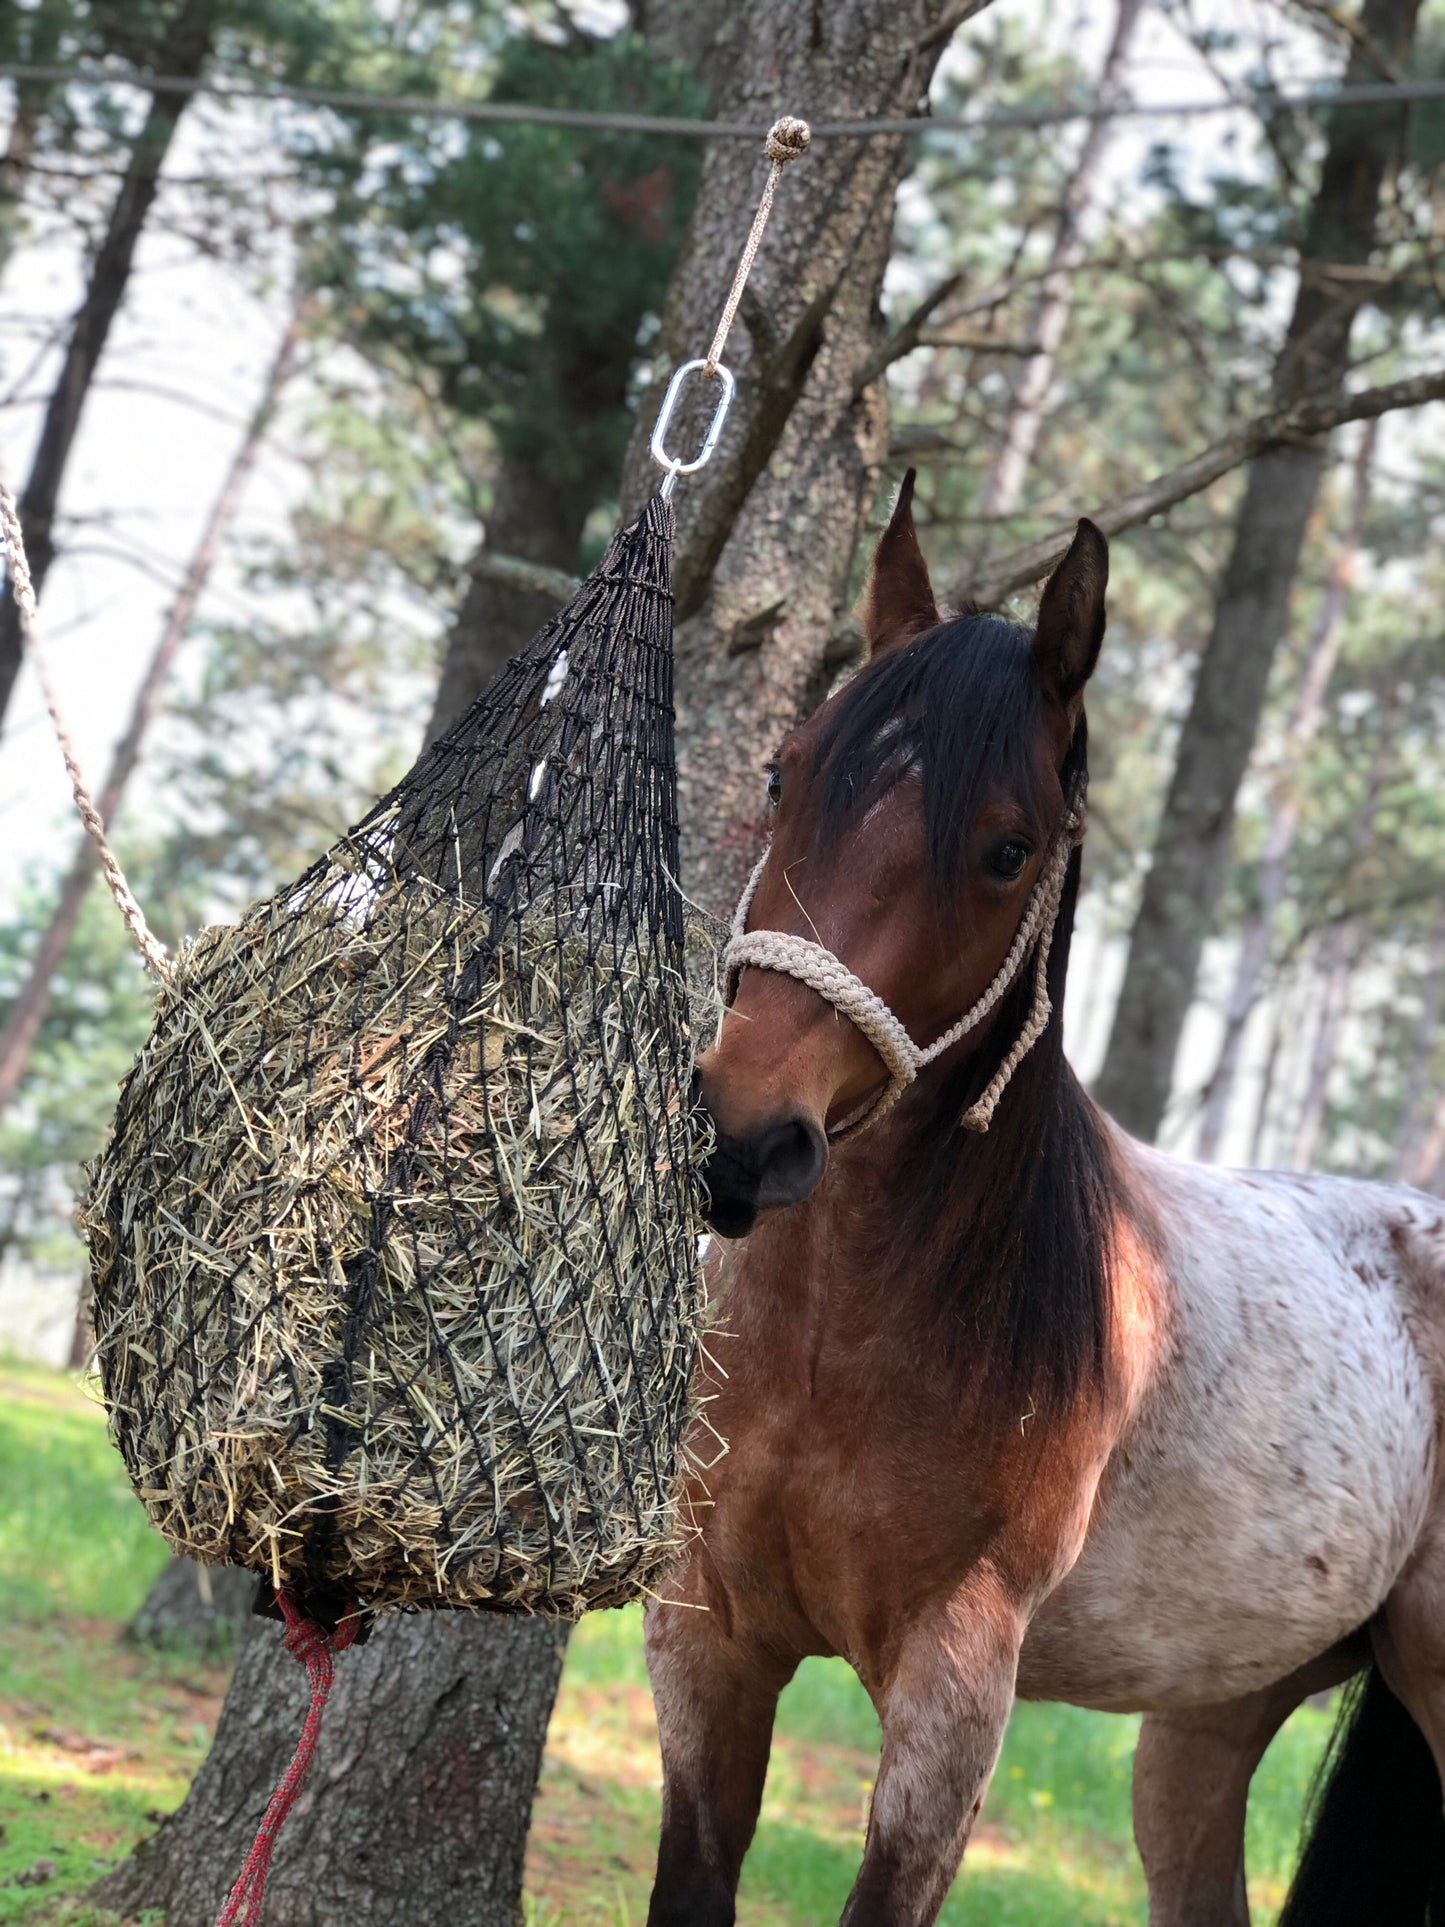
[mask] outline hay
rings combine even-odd
[[[290,1586],[345,1585],[370,1605],[482,1605],[573,1613],[636,1595],[677,1551],[674,1489],[698,1312],[696,1293],[653,1290],[656,1281],[696,1277],[694,1224],[682,1171],[689,1123],[677,1084],[676,1039],[687,1029],[683,978],[642,974],[635,954],[602,947],[564,895],[532,906],[479,954],[477,906],[416,876],[377,893],[342,845],[303,896],[259,905],[240,925],[203,932],[161,996],[153,1035],[124,1085],[112,1138],[94,1173],[87,1213],[96,1288],[98,1361],[114,1434],[151,1516],[177,1552],[249,1565]]]
[[[709,970],[687,944],[679,889],[672,699],[671,506],[656,496],[566,607],[511,661],[464,718],[307,874],[234,927],[204,932],[161,995],[153,1034],[126,1083],[88,1202],[99,1366],[114,1435],[149,1512],[177,1551],[254,1566],[313,1616],[332,1622],[349,1605],[480,1605],[571,1614],[636,1595],[676,1550],[674,1492],[700,1313],[686,977],[702,995]]]

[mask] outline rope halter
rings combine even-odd
[[[887,1003],[830,951],[817,942],[772,929],[746,930],[747,916],[770,852],[765,849],[740,896],[722,959],[727,1007],[732,1005],[743,969],[750,966],[792,976],[812,989],[852,1023],[874,1048],[889,1072],[888,1083],[827,1133],[832,1142],[850,1138],[877,1123],[897,1102],[919,1073],[980,1025],[1014,983],[1032,952],[1034,960],[1034,991],[1030,1014],[982,1095],[961,1114],[962,1126],[984,1133],[1013,1074],[1046,1028],[1053,1011],[1047,985],[1048,963],[1070,857],[1084,837],[1087,778],[1081,773],[1073,783],[1061,825],[1027,902],[1008,953],[993,980],[969,1010],[933,1044],[920,1049]]]

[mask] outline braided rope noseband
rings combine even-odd
[[[987,1088],[959,1119],[963,1127],[985,1133],[999,1101],[1015,1071],[1046,1028],[1053,1009],[1047,988],[1047,968],[1070,855],[1084,838],[1087,777],[1076,777],[1061,827],[1028,900],[1009,951],[992,982],[963,1017],[926,1049],[915,1045],[901,1021],[883,1000],[822,944],[776,930],[746,930],[747,915],[770,852],[760,857],[739,899],[723,958],[726,1005],[731,1006],[743,968],[750,966],[792,976],[815,991],[855,1025],[880,1056],[889,1073],[889,1083],[827,1134],[835,1141],[854,1136],[879,1121],[925,1068],[980,1024],[1014,983],[1032,950],[1034,957],[1034,994],[1030,1014]]]

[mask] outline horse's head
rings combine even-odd
[[[1069,794],[1084,772],[1083,692],[1103,638],[1108,555],[1103,534],[1086,521],[1044,591],[1036,631],[973,611],[946,621],[938,611],[911,518],[911,472],[875,557],[863,616],[870,658],[856,678],[783,742],[767,775],[773,837],[745,910],[745,956],[718,1039],[699,1061],[700,1095],[716,1126],[716,1148],[707,1169],[711,1221],[726,1236],[743,1235],[762,1211],[808,1197],[826,1169],[830,1141],[898,1088],[887,1018],[859,1006],[870,990],[903,1027],[902,1052],[940,1040],[1004,975],[1021,927],[1050,895],[1054,914],[1067,850]],[[996,1020],[1012,1000],[1002,996],[945,1055],[999,1059],[1010,1047]],[[769,948],[764,931],[803,941]]]

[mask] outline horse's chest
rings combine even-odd
[[[917,1599],[944,1591],[966,1567],[981,1527],[971,1493],[960,1496],[956,1454],[946,1449],[946,1411],[923,1390],[906,1412],[897,1399],[879,1405],[805,1356],[773,1353],[763,1373],[760,1359],[724,1361],[733,1372],[709,1412],[709,1420],[729,1444],[710,1478],[703,1528],[710,1564],[737,1608],[753,1619],[784,1614],[810,1645],[858,1658],[866,1624],[909,1612]]]
[[[1153,1396],[1111,1460],[1082,1557],[1033,1623],[1020,1666],[1020,1692],[1121,1709],[1231,1698],[1281,1677],[1361,1624],[1383,1600],[1419,1532],[1433,1477],[1434,1411],[1426,1375],[1404,1321],[1404,1291],[1386,1239],[1377,1232],[1331,1249],[1283,1210],[1259,1226],[1197,1224],[1179,1289],[1170,1355]]]

